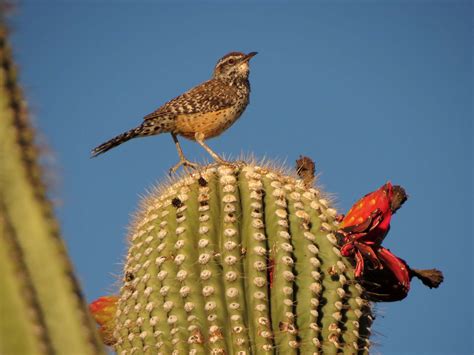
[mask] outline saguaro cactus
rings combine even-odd
[[[320,190],[307,186],[304,181],[272,168],[246,164],[232,166],[207,167],[191,176],[184,177],[168,186],[162,186],[145,198],[130,231],[130,245],[124,269],[123,285],[120,291],[115,319],[115,350],[120,354],[142,353],[157,354],[265,354],[364,353],[368,351],[371,314],[368,302],[364,300],[362,287],[354,280],[354,271],[347,259],[341,257],[334,232],[337,228],[336,213]]]
[[[40,167],[37,160],[39,153],[34,141],[35,133],[29,122],[25,103],[17,81],[16,70],[7,41],[7,30],[2,25],[0,12],[0,273],[1,277],[0,294],[0,354],[68,354],[72,351],[77,354],[102,354],[102,345],[96,334],[95,327],[89,315],[58,230],[57,224],[52,212],[52,207],[46,195]]]

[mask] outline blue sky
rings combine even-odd
[[[357,198],[390,180],[405,187],[411,197],[393,219],[392,230],[384,244],[414,267],[425,268],[437,267],[445,272],[445,282],[438,290],[429,290],[414,279],[410,295],[402,302],[378,305],[373,338],[373,354],[469,354],[473,352],[472,223],[472,2],[449,1],[285,2],[189,2],[37,1],[24,0],[10,19],[15,53],[32,116],[51,152],[45,160],[52,168],[52,192],[65,239],[88,300],[112,292],[125,250],[126,226],[141,197],[150,186],[167,175],[167,169],[178,160],[170,135],[134,140],[94,160],[89,159],[90,149],[107,139],[139,124],[142,117],[173,97],[209,78],[217,58],[232,50],[260,52],[251,62],[252,101],[241,119],[222,136],[208,142],[218,152],[237,157],[242,152],[286,161],[291,167],[300,153],[314,158],[322,187],[335,194],[338,210],[346,211]],[[208,156],[196,143],[182,141],[188,157],[201,161]]]

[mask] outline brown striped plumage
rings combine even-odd
[[[153,112],[144,117],[144,122],[139,126],[119,135],[92,150],[92,156],[97,156],[133,138],[155,135],[162,133],[171,133],[176,144],[180,157],[180,161],[175,168],[181,165],[192,166],[194,165],[185,159],[177,140],[178,135],[195,140],[200,144],[217,160],[222,160],[204,143],[205,139],[217,136],[231,126],[241,115],[247,106],[249,101],[250,86],[248,78],[249,74],[249,60],[257,53],[253,52],[248,54],[237,52],[231,52],[219,60],[215,67],[212,79],[197,86],[185,93],[171,100]]]

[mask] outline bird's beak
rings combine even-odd
[[[243,59],[242,62],[247,62],[253,57],[257,54],[259,53],[257,52],[252,52],[248,53]]]

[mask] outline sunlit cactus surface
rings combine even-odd
[[[353,268],[347,259],[341,257],[335,234],[338,225],[334,220],[336,213],[323,193],[297,177],[275,168],[242,163],[231,166],[207,167],[198,172],[157,188],[144,199],[130,230],[129,249],[124,268],[123,279],[113,324],[114,330],[102,329],[103,334],[113,334],[114,349],[120,354],[142,353],[181,354],[304,354],[367,353],[369,345],[368,339],[371,316],[369,304],[363,297],[362,287],[354,281]]]

